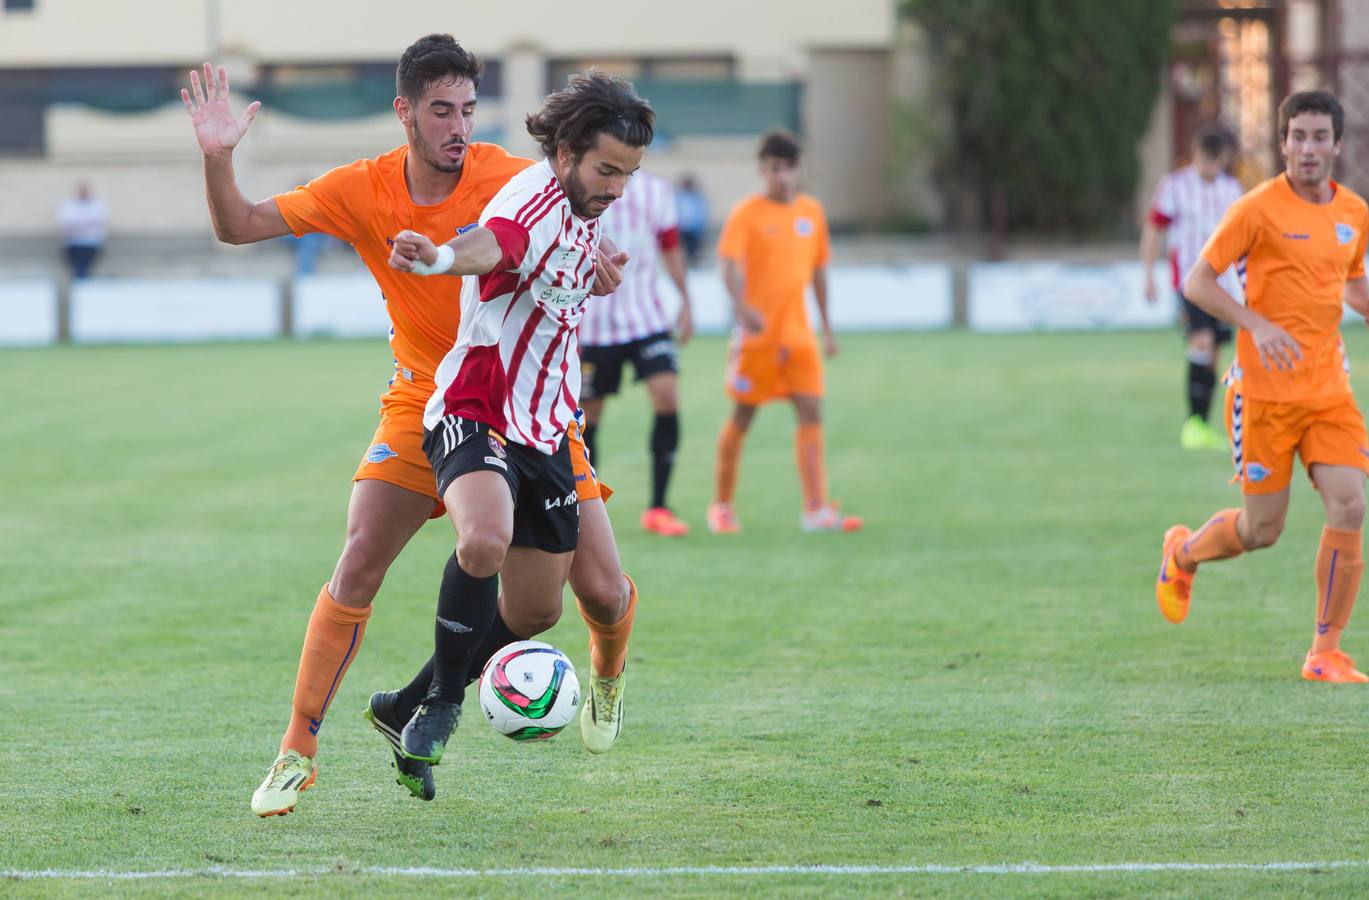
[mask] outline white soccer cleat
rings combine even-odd
[[[251,800],[252,811],[259,817],[264,817],[287,814],[295,809],[300,794],[313,785],[317,774],[317,768],[309,757],[304,757],[293,749],[279,755],[268,771],[266,778],[254,793]]]
[[[591,753],[600,754],[608,752],[616,741],[621,731],[624,707],[625,668],[617,677],[601,677],[591,671],[590,688],[580,716],[580,728],[583,742]]]

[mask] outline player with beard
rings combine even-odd
[[[236,186],[232,157],[261,105],[254,102],[238,117],[230,109],[227,73],[205,64],[203,87],[197,72],[191,72],[191,91],[181,91],[203,156],[207,196],[216,235],[229,244],[251,243],[289,234],[328,233],[352,244],[379,285],[392,323],[393,374],[381,399],[380,424],[355,474],[343,549],[330,581],[320,589],[305,634],[289,722],[277,756],[250,804],[259,817],[293,811],[300,793],[315,782],[318,731],[347,670],[359,650],[374,599],[393,560],[421,526],[444,511],[422,445],[422,416],[438,361],[455,340],[460,312],[451,285],[398,272],[388,265],[390,236],[406,227],[450,236],[475,221],[486,204],[509,179],[533,164],[494,145],[470,142],[482,64],[449,35],[431,35],[420,39],[404,51],[397,68],[394,111],[406,134],[407,143],[387,153],[334,169],[301,188],[253,203]],[[630,608],[629,581],[622,573],[597,484],[581,446],[572,448],[587,519],[586,548],[570,576],[587,618],[616,628]],[[405,692],[373,696],[366,715],[393,746],[399,781],[416,796],[431,800],[435,789],[428,765],[403,758],[397,751],[404,720],[388,715]],[[547,617],[498,619],[490,631],[493,648],[549,627]],[[600,281],[616,285],[622,275],[611,262],[598,259]],[[421,699],[427,683],[405,690]]]
[[[459,718],[466,680],[495,615],[498,577],[504,575],[508,611],[555,619],[582,525],[566,436],[573,423],[580,390],[578,327],[595,280],[594,258],[601,236],[600,215],[621,196],[653,136],[653,112],[626,82],[597,72],[574,76],[565,88],[548,96],[541,110],[527,119],[528,131],[540,145],[546,159],[513,178],[484,209],[478,227],[440,246],[422,234],[407,230],[395,235],[391,264],[401,271],[466,276],[461,286],[462,322],[458,339],[437,369],[436,386],[424,412],[425,447],[458,539],[445,576],[456,588],[440,595],[436,619],[433,686],[402,732],[402,751],[407,757],[436,764]],[[624,670],[632,607],[612,635],[590,619],[592,686],[581,716],[582,735],[591,750],[610,746],[621,725]]]

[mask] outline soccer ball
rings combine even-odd
[[[545,739],[554,736],[573,720],[581,701],[580,687],[572,663],[559,649],[539,641],[526,640],[509,644],[496,652],[487,663],[480,678],[479,697],[482,711],[496,731],[518,741]]]

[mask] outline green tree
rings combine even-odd
[[[942,181],[953,194],[969,190],[982,217],[1000,234],[1009,229],[1082,231],[1115,223],[1131,199],[1139,174],[1137,148],[1161,85],[1161,68],[1168,55],[1176,0],[901,0],[901,12],[928,32],[952,128],[938,165]],[[952,208],[965,208],[953,195]]]

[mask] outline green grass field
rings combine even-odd
[[[745,532],[727,539],[704,531],[715,435],[723,416],[720,339],[699,340],[685,352],[684,444],[672,499],[697,532],[675,543],[640,535],[635,524],[646,492],[646,406],[640,390],[610,406],[598,468],[618,492],[611,505],[626,566],[642,585],[624,737],[611,755],[591,758],[573,733],[534,746],[507,742],[472,716],[450,743],[433,804],[412,800],[392,782],[386,747],[358,715],[370,690],[399,685],[429,653],[436,585],[453,537],[443,521],[426,527],[388,576],[361,650],[323,728],[319,784],[286,819],[256,820],[247,807],[284,727],[304,623],[340,548],[351,473],[370,436],[389,357],[383,344],[336,342],[0,351],[0,442],[8,456],[0,481],[0,852],[0,893],[430,893],[629,895],[1217,895],[1369,893],[1369,774],[1361,767],[1366,689],[1306,684],[1297,675],[1313,626],[1312,560],[1322,519],[1319,501],[1300,477],[1286,534],[1276,548],[1202,572],[1190,621],[1178,628],[1162,622],[1151,596],[1162,530],[1240,501],[1223,454],[1186,455],[1176,447],[1182,400],[1181,344],[1175,334],[984,336],[957,334],[849,336],[831,369],[827,432],[833,494],[868,521],[858,536],[798,534],[791,411],[767,408],[747,444],[739,502]],[[1293,870],[964,872],[661,872],[670,867],[1106,865],[1360,861],[1347,867]],[[571,603],[550,639],[584,663],[585,633]],[[182,873],[145,880],[17,877],[37,870]],[[383,867],[519,871],[467,876],[384,873]],[[531,875],[531,867],[652,870],[639,873]],[[1352,623],[1346,648],[1369,660],[1369,642]],[[213,872],[285,871],[296,877],[238,878]],[[1352,357],[1369,358],[1369,337],[1351,336]]]

